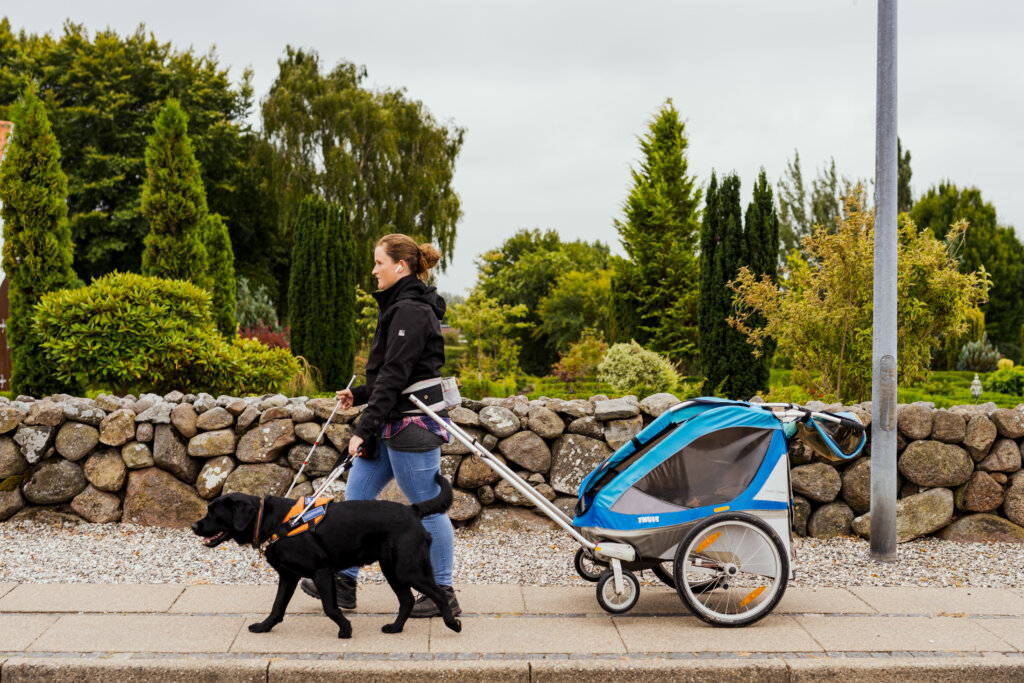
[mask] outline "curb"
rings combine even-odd
[[[117,680],[130,683],[184,681],[199,683],[241,682],[250,683],[313,683],[336,680],[393,683],[413,681],[510,681],[556,683],[610,683],[625,680],[664,683],[707,681],[746,682],[752,680],[785,683],[802,683],[830,677],[860,683],[926,681],[930,683],[960,683],[964,678],[998,683],[1024,680],[1024,660],[1000,656],[952,657],[890,661],[863,658],[828,659],[686,660],[495,661],[439,661],[427,662],[399,661],[316,661],[269,659],[222,661],[203,659],[123,659],[23,658],[0,659],[0,683],[77,683],[81,681]]]

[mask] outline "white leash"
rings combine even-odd
[[[301,465],[299,470],[296,474],[284,497],[288,497],[295,486],[305,467],[307,466],[316,447],[320,445],[326,431],[327,427],[331,422],[339,407],[341,402],[338,400],[334,409],[328,419],[324,424],[323,428],[314,443],[309,453]],[[346,387],[346,391],[350,388],[356,377],[354,374]]]

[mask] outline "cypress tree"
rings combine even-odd
[[[73,269],[73,245],[67,221],[67,179],[60,166],[60,149],[42,103],[31,88],[25,91],[13,111],[14,128],[7,144],[0,170],[0,198],[3,221],[3,268],[9,280],[9,298],[10,312],[7,331],[12,361],[11,388],[13,392],[42,396],[58,391],[74,391],[78,389],[56,381],[33,327],[33,309],[43,294],[72,286],[76,279]]]
[[[235,315],[236,301],[236,282],[234,266],[234,254],[227,226],[219,214],[210,214],[206,220],[205,233],[205,246],[207,251],[209,268],[209,278],[212,282],[212,304],[214,320],[221,334],[229,338],[237,333],[237,324]]]
[[[150,232],[145,236],[141,270],[144,275],[185,280],[204,288],[211,289],[207,271],[208,259],[204,239],[206,230],[207,204],[199,166],[187,133],[187,116],[176,99],[169,99],[155,121],[153,134],[149,136],[145,156],[148,175],[142,189],[141,209],[149,224]]]
[[[319,369],[325,389],[345,387],[350,376],[354,357],[355,287],[354,241],[349,227],[336,206],[314,196],[307,196],[301,204],[293,232],[292,265],[288,292],[291,348],[296,355],[304,356],[309,363]]]
[[[696,246],[699,229],[698,216],[701,192],[694,176],[687,175],[686,151],[688,144],[684,124],[669,99],[651,123],[641,142],[642,160],[640,166],[632,171],[633,185],[624,207],[625,219],[616,223],[627,258],[613,260],[613,306],[616,313],[617,338],[633,338],[643,345],[662,352],[677,363],[695,362],[698,351],[697,302],[698,295]]]
[[[745,233],[748,257],[746,264],[756,276],[767,276],[773,281],[777,281],[777,255],[779,247],[779,220],[774,204],[772,189],[762,168],[754,188],[752,200],[745,215]],[[735,387],[738,396],[749,397],[760,391],[768,391],[769,385],[771,360],[775,350],[775,342],[764,345],[761,357],[755,357],[749,345],[745,343],[736,349],[740,364],[750,369],[742,375],[746,382]],[[761,327],[766,323],[762,315],[751,316],[749,324]]]

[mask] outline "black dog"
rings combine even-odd
[[[295,500],[279,497],[258,498],[250,495],[234,493],[218,497],[208,507],[207,516],[191,525],[194,533],[203,537],[205,546],[215,547],[229,538],[240,544],[258,547],[276,535],[266,550],[266,559],[279,575],[278,591],[270,615],[263,621],[249,626],[250,632],[266,632],[282,621],[288,604],[301,577],[313,577],[325,614],[339,625],[339,638],[351,638],[351,625],[336,605],[334,574],[339,570],[378,561],[383,574],[400,601],[396,621],[381,627],[386,634],[401,632],[414,604],[411,588],[420,591],[436,604],[447,627],[457,632],[461,631],[461,622],[453,616],[448,600],[435,581],[429,552],[432,539],[420,522],[424,516],[445,512],[453,502],[453,491],[447,480],[439,473],[434,476],[442,490],[438,497],[410,506],[384,501],[350,501],[329,503],[321,523],[293,536],[285,535],[291,530],[284,521]]]

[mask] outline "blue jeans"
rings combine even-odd
[[[411,503],[418,503],[437,496],[441,489],[433,477],[440,469],[440,448],[425,452],[406,452],[389,449],[381,439],[378,458],[356,457],[350,471],[345,494],[346,500],[373,500],[393,478]],[[446,512],[425,516],[421,522],[432,538],[430,554],[436,583],[443,586],[451,586],[454,549],[454,536],[452,524]],[[338,572],[354,579],[358,576],[359,567],[353,567]]]

